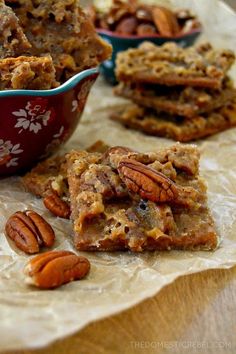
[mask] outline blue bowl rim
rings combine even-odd
[[[99,74],[99,70],[97,66],[96,68],[93,68],[85,70],[75,75],[58,87],[53,89],[45,90],[24,90],[26,89],[8,90],[0,91],[0,98],[4,97],[21,96],[43,96],[43,97],[56,95],[61,94],[68,91],[72,89],[82,80],[86,78],[95,74]]]
[[[184,39],[189,37],[195,34],[199,34],[202,33],[202,26],[200,27],[192,30],[186,33],[177,35],[178,36],[162,36],[158,34],[148,35],[122,35],[112,31],[99,28],[96,28],[96,31],[101,35],[105,35],[115,39],[126,40],[137,40],[152,39],[150,40],[157,39],[161,39],[170,41],[174,41],[177,39]]]

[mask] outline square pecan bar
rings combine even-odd
[[[122,82],[114,88],[114,93],[119,96],[129,99],[141,106],[151,108],[157,112],[166,112],[172,115],[177,115],[191,118],[200,114],[212,111],[223,106],[236,97],[236,90],[231,81],[226,79],[221,90],[216,90],[199,88],[178,86],[176,87],[171,87],[147,84],[127,83]]]
[[[157,46],[149,42],[145,42],[138,48],[131,49],[119,53],[117,57],[116,76],[119,81],[131,82],[152,83],[170,86],[182,85],[186,86],[205,87],[216,89],[221,89],[223,81],[227,72],[235,61],[235,56],[233,52],[229,50],[213,50],[210,44],[207,44],[196,47],[181,48],[176,43],[168,42],[161,46]]]
[[[32,46],[28,53],[33,56],[41,56],[50,53],[53,59],[56,70],[56,77],[58,81],[63,82],[75,74],[85,69],[95,67],[110,56],[112,50],[110,45],[97,35],[95,28],[85,13],[80,6],[78,0],[44,0],[40,1],[36,0],[6,0],[7,4],[12,7],[17,16],[24,31]]]
[[[0,58],[12,57],[20,55],[30,48],[31,46],[24,33],[19,23],[18,19],[10,7],[6,6],[3,1],[0,1]]]
[[[187,142],[210,136],[236,126],[236,101],[234,100],[223,107],[208,113],[193,117],[189,119],[180,116],[176,117],[162,113],[159,114],[151,109],[147,109],[136,104],[132,104],[111,115],[111,119],[112,119],[121,123],[126,127],[135,129],[147,134],[171,139],[182,142]]]
[[[68,166],[68,178],[72,215],[74,226],[74,241],[76,249],[86,251],[105,251],[128,250],[139,252],[146,250],[168,250],[173,249],[196,250],[212,250],[216,248],[219,242],[214,223],[207,205],[207,198],[205,181],[199,176],[199,153],[196,147],[177,144],[169,148],[151,153],[139,153],[123,147],[112,147],[104,153],[72,152],[67,156]]]
[[[52,60],[51,56],[41,57],[31,57],[21,56],[16,58],[10,58],[0,59],[0,90],[15,89],[23,89],[44,90],[53,88],[58,86],[55,77],[55,69]]]

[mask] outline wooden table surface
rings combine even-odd
[[[57,342],[43,349],[12,352],[9,354],[135,354],[139,353],[144,354],[176,354],[194,353],[213,354],[236,354],[236,267],[226,270],[212,270],[187,276],[181,277],[163,289],[154,297],[143,302],[135,307],[116,315],[89,325],[77,334]],[[228,0],[227,2],[236,9],[236,0]]]
[[[10,352],[13,354],[132,354],[172,353],[185,354],[199,353],[208,354],[236,354],[236,267],[229,270],[212,270],[179,278],[173,283],[167,286],[154,297],[145,301],[133,308],[118,315],[93,323],[77,334],[66,339],[55,343],[44,349],[33,351]]]

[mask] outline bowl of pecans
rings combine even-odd
[[[195,15],[188,9],[182,9],[173,11],[166,7],[153,5],[142,4],[135,0],[129,1],[113,0],[112,4],[108,10],[99,9],[93,5],[87,7],[87,11],[100,36],[113,46],[113,53],[111,59],[104,61],[101,66],[101,71],[107,81],[112,84],[116,83],[115,73],[114,73],[116,57],[118,52],[127,50],[129,48],[136,48],[144,41],[150,41],[157,45],[161,45],[168,41],[175,42],[183,47],[191,46],[196,41],[202,30],[201,24]]]

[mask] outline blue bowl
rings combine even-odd
[[[133,35],[126,36],[117,34],[117,33],[101,29],[97,29],[98,34],[105,40],[112,45],[113,51],[112,58],[103,62],[100,67],[100,71],[103,75],[107,82],[113,85],[116,84],[115,69],[115,64],[117,53],[121,51],[124,51],[130,48],[135,48],[139,46],[142,42],[147,41],[151,42],[157,45],[161,45],[166,42],[170,41],[174,42],[183,47],[187,47],[193,45],[202,31],[201,27],[185,34],[173,37],[165,37],[158,35],[141,36]]]
[[[46,90],[10,90],[0,91],[0,176],[13,174],[22,170],[28,168],[38,160],[46,157],[53,153],[63,144],[67,141],[76,128],[82,114],[90,90],[98,75],[98,68],[86,70],[74,76],[62,85],[54,89]]]

